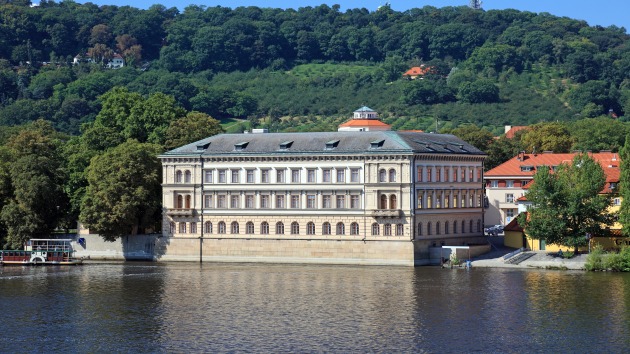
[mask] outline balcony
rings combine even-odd
[[[181,216],[183,217],[188,216],[192,216],[196,215],[196,213],[195,209],[185,208],[172,208],[166,210],[166,214],[170,216]]]
[[[372,217],[389,218],[397,218],[401,216],[402,214],[402,210],[398,209],[374,209],[376,210],[372,210],[371,215]]]

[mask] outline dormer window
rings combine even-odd
[[[338,146],[339,142],[339,140],[333,140],[326,143],[326,150],[330,150],[334,149]]]
[[[521,171],[524,172],[530,172],[535,170],[534,166],[528,165],[525,165],[521,166]]]
[[[617,188],[617,184],[616,182],[612,182],[609,185],[609,187],[611,190],[615,190]]]
[[[382,147],[384,143],[385,140],[375,140],[377,141],[372,141],[370,144],[370,148],[373,149],[378,149]]]
[[[286,150],[290,148],[292,146],[293,142],[294,141],[287,141],[280,143],[280,150]]]
[[[211,143],[209,142],[205,144],[201,144],[196,146],[198,152],[199,151],[204,151],[209,147]]]
[[[236,151],[240,151],[244,150],[247,146],[249,142],[241,142],[234,145],[234,150]]]

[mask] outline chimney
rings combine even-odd
[[[507,134],[510,129],[511,131],[512,126],[510,125],[505,125],[505,129],[504,133]]]

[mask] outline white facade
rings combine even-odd
[[[436,134],[384,132],[225,134],[209,138],[160,155],[163,166],[163,235],[169,237],[238,238],[243,239],[265,238],[284,239],[430,241],[435,244],[458,243],[483,234],[483,153],[453,136]]]

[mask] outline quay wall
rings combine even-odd
[[[98,234],[78,235],[84,242],[74,241],[75,256],[96,260],[132,260],[165,261],[213,262],[295,263],[310,264],[347,264],[412,266],[440,264],[440,257],[432,249],[435,245],[435,240],[428,239],[412,241],[406,240],[364,240],[286,239],[253,238],[249,239],[237,238],[211,238],[183,237],[163,237],[157,234],[128,236],[123,237],[113,242],[104,241]],[[454,244],[474,241],[469,238],[448,240]]]

